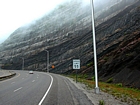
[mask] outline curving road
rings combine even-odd
[[[14,71],[18,74],[16,76],[10,79],[4,80],[5,81],[0,81],[0,105],[93,105],[91,102],[84,93],[80,90],[79,90],[66,78],[65,77],[54,74],[50,74],[39,72],[34,72],[34,74],[29,74],[28,71]]]

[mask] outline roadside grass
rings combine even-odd
[[[115,84],[107,83],[103,82],[99,82],[99,87],[101,91],[108,93],[112,95],[117,99],[119,99],[123,102],[132,103],[135,105],[140,105],[140,90],[138,89],[123,87],[121,83]],[[86,78],[89,76],[85,75],[78,75],[77,81],[82,83],[86,85],[88,89],[92,89],[96,86],[95,85],[94,77],[91,77],[93,78],[89,80],[89,79]],[[71,75],[66,75],[69,77],[74,79],[75,80],[76,80],[76,76],[73,74]]]

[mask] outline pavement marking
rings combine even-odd
[[[38,105],[42,105],[42,104],[44,100],[48,94],[48,93],[50,90],[52,86],[53,81],[53,77],[49,74],[46,75],[49,75],[51,78],[51,82],[49,87],[45,94],[41,100]]]
[[[10,83],[12,84],[16,83],[14,82]]]
[[[13,91],[15,92],[23,88],[21,87],[19,88]]]
[[[34,82],[35,82],[35,80],[31,81]]]
[[[23,77],[22,79],[24,79]]]

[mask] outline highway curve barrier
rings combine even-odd
[[[13,72],[9,71],[9,74],[4,76],[0,76],[0,81],[14,77],[16,74],[17,73]]]

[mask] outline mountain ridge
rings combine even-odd
[[[93,57],[92,40],[91,16],[91,12],[86,9],[89,8],[89,4],[83,8],[79,7],[74,13],[79,13],[72,16],[73,11],[76,7],[76,6],[72,8],[72,11],[68,11],[64,13],[63,12],[64,16],[60,15],[57,22],[58,14],[56,16],[52,14],[48,15],[48,17],[43,17],[42,20],[39,20],[34,24],[28,27],[22,27],[15,31],[6,42],[2,43],[0,49],[0,57],[5,59],[1,62],[3,62],[3,68],[8,69],[21,69],[22,61],[21,57],[25,57],[25,69],[28,70],[32,69],[35,70],[41,70],[46,71],[46,52],[43,50],[48,50],[50,54],[50,72],[57,73],[70,73],[75,71],[72,68],[72,59],[76,58],[81,59],[81,64],[82,68],[79,72],[83,72],[93,74],[93,67],[87,67],[88,63],[92,62]],[[96,20],[96,33],[97,47],[99,75],[102,81],[106,81],[110,78],[113,78],[115,80],[112,82],[123,82],[118,79],[119,72],[125,73],[116,66],[120,64],[118,61],[122,59],[122,55],[118,51],[123,47],[121,45],[125,46],[130,41],[127,41],[128,37],[134,35],[134,39],[139,47],[139,39],[137,42],[135,38],[139,38],[139,30],[138,32],[140,26],[138,25],[139,21],[139,13],[140,1],[136,0],[130,1],[132,0],[122,1],[120,0],[118,4],[119,7],[124,6],[124,1],[129,3],[122,9],[115,11],[116,5],[110,7],[110,11],[112,10],[110,17],[100,14]],[[132,83],[127,80],[123,79],[122,78],[124,85],[128,85],[132,86]],[[140,84],[136,82],[133,87],[139,88]],[[127,66],[123,67],[121,64],[121,68],[128,70]],[[51,65],[55,65],[54,69],[51,68]],[[68,18],[69,20],[71,15],[71,21],[67,21]],[[122,41],[126,41],[127,43],[123,44]],[[135,61],[139,61],[130,59],[131,62]],[[63,20],[61,24],[60,25],[60,20],[64,19]],[[114,52],[118,52],[114,56]],[[52,23],[49,22],[52,18]],[[134,67],[138,67],[134,64],[133,65]],[[135,49],[139,49],[136,46]],[[129,54],[125,56],[130,56]],[[135,71],[132,72],[135,74]],[[129,46],[132,44],[128,44]],[[132,56],[136,56],[136,54]],[[113,59],[119,60],[117,61]],[[129,81],[133,81],[133,79]],[[111,9],[114,8],[114,10]],[[26,37],[23,36],[26,35]],[[124,63],[127,64],[127,62]],[[113,70],[110,69],[113,68]],[[128,57],[124,58],[125,59]],[[123,60],[126,61],[128,60]]]

